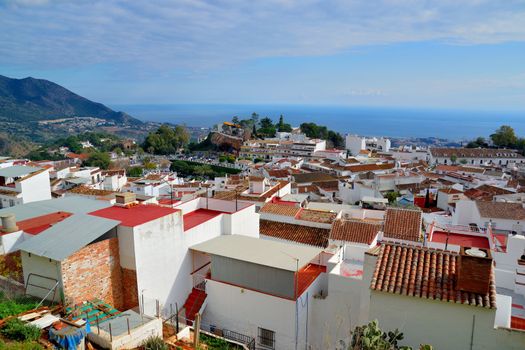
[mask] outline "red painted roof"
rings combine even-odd
[[[297,274],[297,297],[301,296],[306,290],[320,274],[326,272],[326,267],[314,264],[309,264],[304,268],[300,270]]]
[[[160,218],[179,211],[171,208],[155,205],[135,205],[137,206],[125,207],[114,206],[89,213],[92,215],[115,220],[120,221],[122,226],[133,227],[138,226],[143,224]]]
[[[479,248],[490,249],[489,241],[487,237],[474,236],[459,234],[451,233],[448,240],[448,244],[458,245],[464,247],[475,247]],[[445,243],[447,239],[447,233],[439,231],[433,233],[432,242]]]
[[[184,232],[203,223],[223,213],[224,212],[205,209],[198,209],[184,215],[183,214],[184,228]]]
[[[55,224],[71,216],[73,214],[66,212],[56,212],[28,219],[17,222],[19,229],[29,234],[36,235],[46,230]]]

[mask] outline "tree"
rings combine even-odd
[[[187,163],[183,161],[178,160],[174,160],[176,161],[173,161],[170,167],[170,170],[175,172],[180,176],[187,176],[191,174],[192,172],[192,167]]]
[[[179,148],[189,143],[190,136],[189,133],[185,127],[178,125],[174,128],[167,125],[161,125],[155,132],[149,133],[144,142],[143,147],[145,149],[150,153],[167,155],[176,153]]]
[[[193,171],[195,175],[204,176],[211,176],[215,174],[215,173],[212,168],[208,165],[198,165],[193,168]]]
[[[501,127],[496,130],[494,134],[490,135],[490,137],[494,145],[498,147],[515,147],[518,140],[512,127],[506,125],[502,125]]]
[[[110,163],[110,158],[108,154],[104,152],[100,152],[96,151],[96,152],[91,153],[89,157],[84,163],[84,165],[94,167],[98,167],[102,169],[106,169],[109,167]]]
[[[487,148],[488,146],[488,144],[484,137],[479,137],[474,140],[469,142],[466,146],[466,148]]]
[[[130,167],[127,171],[127,176],[132,177],[141,177],[143,174],[143,168],[138,166],[134,166],[136,167]]]
[[[327,139],[331,144],[332,148],[343,149],[345,148],[345,141],[342,135],[339,133],[329,130]]]
[[[239,124],[239,120],[238,116],[234,116],[232,119],[232,123],[235,124]]]
[[[390,191],[386,193],[385,196],[390,204],[396,202],[396,200],[400,195],[400,193],[396,191]]]
[[[253,112],[251,116],[252,123],[255,125],[258,124],[259,120],[259,114],[258,114],[255,112]]]
[[[258,133],[263,135],[267,137],[274,137],[276,132],[276,129],[271,119],[267,117],[260,119],[260,127],[258,131]]]
[[[292,130],[292,128],[290,124],[284,123],[284,118],[282,114],[281,113],[277,126],[277,130],[280,132],[291,132]]]
[[[457,155],[453,154],[450,156],[451,163],[454,164],[456,163],[457,159]]]
[[[467,159],[461,159],[460,162],[460,164],[465,165],[468,163]]]

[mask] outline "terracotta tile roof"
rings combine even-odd
[[[367,164],[355,165],[346,167],[346,170],[349,170],[354,173],[363,172],[394,169],[395,165],[394,163],[383,163],[381,164]]]
[[[329,181],[317,183],[317,182],[312,184],[326,191],[338,191],[339,189],[339,181],[337,180],[333,181]]]
[[[463,192],[454,188],[447,188],[445,189],[440,189],[439,192],[442,192],[448,194],[458,194],[463,193]]]
[[[256,182],[264,181],[265,178],[260,176],[250,176],[248,177],[249,181],[258,181]]]
[[[384,237],[412,241],[419,241],[421,233],[422,217],[422,212],[419,210],[396,208],[387,208],[385,215],[385,220],[383,232],[384,232]]]
[[[430,148],[430,153],[435,157],[445,157],[449,158],[453,155],[459,158],[522,158],[524,157],[515,152],[517,151],[506,149],[497,149],[475,148]]]
[[[382,229],[382,224],[378,222],[369,222],[362,220],[349,220],[339,219],[334,221],[330,234],[330,239],[351,242],[367,244],[372,244],[379,231]]]
[[[482,185],[477,187],[476,189],[479,190],[486,192],[493,195],[498,195],[511,194],[515,192],[506,189],[494,186],[488,185],[489,184],[484,184]]]
[[[294,206],[277,204],[273,203],[267,203],[260,209],[260,213],[265,213],[278,215],[295,217],[295,215],[299,212],[300,208]]]
[[[521,203],[495,202],[487,201],[476,201],[476,204],[479,211],[481,217],[486,218],[493,218],[513,220],[525,220],[525,210]]]
[[[310,193],[319,193],[319,190],[317,186],[313,185],[308,185],[310,186],[303,186],[297,187],[297,190],[299,194]]]
[[[88,195],[101,196],[106,196],[111,195],[115,193],[114,191],[103,190],[97,189],[93,189],[86,186],[81,185],[73,188],[67,191],[68,192],[76,194]]]
[[[456,280],[458,275],[459,261],[459,254],[451,252],[418,247],[393,244],[383,244],[380,249],[370,287],[372,290],[401,295],[417,297],[495,309],[496,305],[496,294],[493,271],[491,275],[490,291],[485,295],[461,291],[456,289]]]
[[[337,215],[336,213],[325,211],[316,210],[308,209],[303,209],[296,215],[296,219],[301,220],[322,223],[331,224],[335,219]]]
[[[15,197],[19,195],[21,193],[14,191],[7,190],[1,189],[0,190],[0,195],[3,195]]]
[[[312,172],[310,173],[294,174],[293,177],[295,182],[298,183],[308,183],[315,182],[328,181],[332,181],[336,178],[331,175],[325,173],[319,172]]]
[[[318,228],[294,224],[285,223],[266,220],[260,220],[260,234],[286,240],[300,243],[324,248],[328,246],[329,229]]]
[[[449,172],[454,172],[458,171],[460,167],[459,166],[449,165],[437,165],[435,169],[436,171]]]
[[[283,170],[279,169],[280,170],[270,170],[269,169],[268,174],[270,177],[281,178],[286,178],[289,176],[289,172],[287,170]]]

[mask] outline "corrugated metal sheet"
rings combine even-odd
[[[62,211],[77,214],[83,214],[109,207],[111,204],[106,201],[96,200],[78,196],[73,196],[61,198],[34,202],[3,209],[0,210],[0,215],[8,213],[14,213],[17,221],[28,219],[55,212]]]
[[[228,235],[224,236],[220,236],[202,243],[192,246],[191,249],[214,255],[226,257],[239,260],[290,271],[295,271],[305,266],[320,254],[322,250],[318,248],[273,241],[238,235]]]
[[[17,248],[23,251],[55,260],[61,261],[117,226],[121,222],[113,220],[82,214],[77,214],[66,219],[56,224],[47,230],[32,238],[21,243]]]
[[[15,165],[16,166],[12,166],[4,168],[0,168],[0,176],[3,177],[19,177],[38,171],[42,169],[40,168],[27,166]]]

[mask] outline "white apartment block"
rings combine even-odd
[[[347,134],[346,137],[346,149],[350,151],[352,155],[356,156],[363,150],[377,151],[382,152],[389,152],[391,145],[391,140],[383,137],[378,138],[374,137],[370,138]]]

